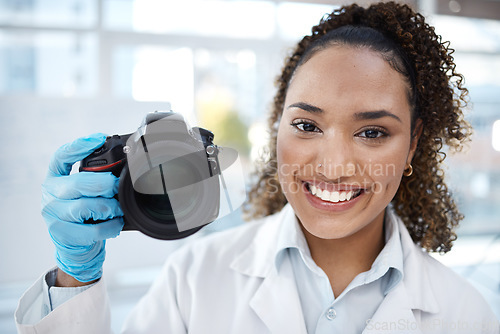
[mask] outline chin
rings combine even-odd
[[[351,225],[344,223],[339,219],[331,218],[327,219],[323,218],[312,221],[305,220],[298,218],[304,233],[308,232],[307,233],[317,238],[324,239],[329,239],[333,240],[346,238],[353,235],[357,232],[364,227],[349,226]]]

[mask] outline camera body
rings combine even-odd
[[[155,239],[170,240],[183,238],[193,234],[217,218],[219,211],[219,201],[220,189],[217,175],[221,173],[218,163],[218,148],[213,143],[214,133],[200,127],[188,128],[181,115],[170,111],[149,113],[140,128],[134,133],[122,135],[115,135],[108,137],[103,145],[81,161],[80,172],[111,172],[120,179],[117,198],[124,213],[124,230],[137,230]],[[86,223],[98,223],[93,220]]]

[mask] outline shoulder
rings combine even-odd
[[[442,263],[414,243],[408,231],[402,221],[395,214],[391,213],[392,217],[398,222],[404,260],[404,275],[403,282],[413,309],[420,310],[427,319],[446,321],[481,323],[499,324],[491,308],[483,297],[472,284],[453,270]]]
[[[416,298],[415,295],[419,295],[428,299],[422,303],[428,306],[430,313],[427,317],[439,320],[465,324],[463,326],[481,326],[481,328],[490,326],[498,326],[498,322],[490,306],[476,288],[466,279],[450,268],[446,266],[428,253],[421,249],[417,245],[413,245],[413,251],[418,260],[412,263],[416,266],[405,271],[405,275],[417,275],[421,281],[417,284],[411,285],[412,291],[409,292]]]
[[[397,222],[400,236],[404,260],[404,280],[410,289],[416,289],[425,290],[420,293],[428,298],[435,297],[440,304],[447,305],[447,309],[452,305],[451,300],[456,300],[458,294],[479,300],[483,299],[479,293],[468,281],[453,270],[446,266],[416,244],[413,241],[406,227],[400,218],[392,211],[389,215]]]
[[[491,307],[480,292],[466,279],[425,252],[424,259],[432,281],[433,294],[439,306],[439,310],[437,319],[444,321],[448,320],[450,324],[454,324],[468,330],[473,329],[473,333],[498,333],[500,330],[500,325],[498,320]]]
[[[433,292],[440,299],[445,300],[449,303],[451,299],[457,300],[457,293],[467,298],[471,298],[477,301],[483,301],[483,299],[479,292],[476,290],[470,282],[453,270],[445,265],[425,251],[419,250],[422,255],[422,259],[429,274],[431,280],[435,288]]]

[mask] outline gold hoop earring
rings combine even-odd
[[[403,175],[406,177],[410,177],[413,173],[413,168],[411,164],[409,164],[407,168],[404,170]]]

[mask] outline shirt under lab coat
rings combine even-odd
[[[249,223],[237,228],[200,239],[178,250],[168,258],[162,272],[149,291],[134,309],[124,325],[123,333],[285,333],[306,333],[305,323],[292,265],[289,258],[284,258],[278,270],[274,263],[277,252],[277,240],[285,227],[296,219],[293,210],[288,204],[281,212],[256,222]],[[500,324],[480,294],[465,280],[424,252],[413,243],[407,229],[399,218],[389,209],[387,218],[398,224],[401,247],[403,251],[403,278],[385,297],[371,319],[367,319],[364,333],[500,333]],[[110,313],[105,284],[103,280],[72,298],[42,318],[44,294],[42,276],[22,297],[15,315],[19,333],[110,333]],[[37,317],[42,319],[33,325],[29,324],[29,320]]]

